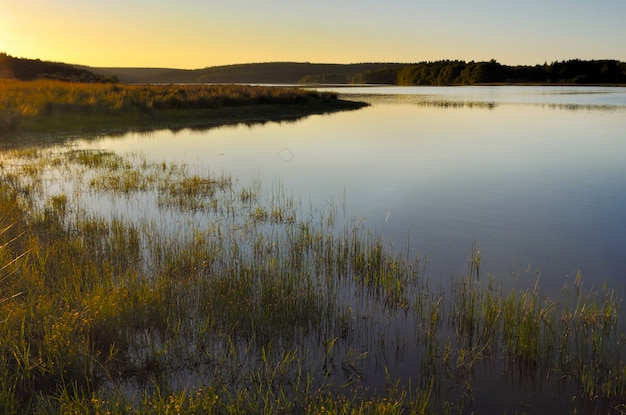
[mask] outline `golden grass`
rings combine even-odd
[[[108,121],[111,117],[122,122],[127,122],[141,118],[156,120],[166,112],[171,111],[179,113],[251,106],[283,105],[297,105],[335,101],[336,96],[332,94],[307,91],[295,88],[242,85],[139,85],[84,83],[71,83],[49,80],[25,81],[7,79],[0,81],[0,133],[18,129],[27,130],[39,130],[51,127],[71,129],[73,124],[99,125],[103,118]],[[56,117],[62,122],[53,122]]]

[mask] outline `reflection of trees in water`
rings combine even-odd
[[[18,132],[10,133],[3,137],[0,143],[0,149],[14,149],[34,146],[45,147],[66,144],[78,139],[95,142],[104,139],[124,139],[130,134],[149,137],[160,131],[166,130],[176,134],[188,130],[196,132],[207,132],[214,129],[235,128],[246,126],[250,128],[260,127],[272,123],[283,125],[294,124],[312,115],[354,110],[360,108],[366,104],[349,102],[343,107],[326,109],[322,108],[317,109],[304,106],[300,108],[283,108],[284,112],[282,114],[280,107],[272,114],[263,115],[263,114],[254,115],[252,109],[250,117],[243,116],[239,119],[207,119],[203,121],[193,120],[172,125],[138,126],[132,126],[109,128],[98,131],[93,131],[81,133],[66,133],[62,131],[51,133],[30,132],[26,133]]]
[[[408,104],[422,107],[448,109],[484,109],[491,110],[497,107],[508,105],[521,106],[539,106],[544,109],[571,111],[590,111],[613,112],[626,109],[625,107],[617,105],[594,104],[559,103],[523,102],[512,102],[492,100],[466,100],[460,97],[441,98],[435,95],[407,94],[347,94],[344,96],[360,101],[366,102],[372,104],[380,103],[389,104]],[[572,92],[571,95],[580,95],[576,92]]]
[[[117,266],[132,264],[146,265],[146,276],[161,276],[158,295],[140,307],[161,324],[147,325],[139,313],[126,313],[140,331],[97,330],[97,346],[133,344],[119,353],[132,358],[119,363],[128,365],[126,371],[109,371],[111,378],[120,373],[170,380],[172,385],[187,385],[191,382],[223,385],[231,396],[264,381],[269,395],[283,393],[296,398],[303,378],[316,389],[339,393],[364,385],[373,395],[393,386],[396,379],[432,393],[432,401],[444,408],[451,401],[459,408],[479,411],[499,397],[488,396],[485,383],[507,384],[506,389],[517,403],[530,396],[533,409],[557,395],[567,402],[577,396],[572,408],[584,408],[581,396],[599,396],[609,402],[625,390],[626,376],[616,343],[617,299],[607,290],[583,292],[579,279],[555,301],[541,295],[536,289],[506,293],[491,279],[478,280],[481,260],[478,246],[473,243],[466,277],[456,278],[451,284],[428,278],[426,261],[394,253],[393,247],[358,223],[342,229],[334,204],[328,211],[300,212],[298,203],[276,186],[268,194],[259,186],[240,187],[234,181],[197,173],[175,164],[147,163],[138,155],[122,160],[110,152],[68,151],[65,162],[28,161],[28,170],[60,169],[70,180],[85,180],[82,191],[68,194],[87,195],[92,191],[118,197],[127,206],[145,206],[139,202],[158,203],[156,224],[176,223],[161,235],[153,225],[141,227],[150,209],[141,210],[141,220],[135,227],[129,222],[89,222],[68,235],[77,235],[92,255],[76,255],[76,259],[102,260],[108,258]],[[47,212],[48,221],[68,219],[64,199],[56,197]],[[462,107],[469,103],[424,99],[423,105],[457,104]],[[99,327],[118,327],[116,317],[122,307]],[[283,148],[277,155],[286,162],[291,151]],[[67,174],[71,165],[82,174]],[[38,191],[27,192],[30,198],[42,193]],[[13,174],[15,178],[28,178],[28,174]],[[96,175],[86,174],[88,166]],[[68,206],[83,206],[70,201]]]

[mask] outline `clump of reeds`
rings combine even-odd
[[[185,111],[212,110],[227,107],[234,107],[268,105],[297,105],[315,102],[328,101],[337,96],[294,88],[241,85],[142,85],[79,83],[71,83],[48,80],[26,81],[8,80],[0,80],[0,133],[14,129],[25,123],[32,126],[43,121],[48,128],[52,125],[65,130],[72,128],[69,122],[80,123],[80,116],[86,120],[93,119],[92,123],[96,128],[101,121],[113,116],[120,120],[130,121],[157,111],[162,117],[164,111]],[[55,118],[63,125],[54,125]],[[74,116],[70,118],[62,118],[69,114]]]
[[[538,288],[504,292],[494,278],[480,278],[479,246],[473,241],[467,275],[453,279],[450,287],[434,286],[423,272],[424,261],[392,250],[386,242],[359,224],[342,223],[333,205],[328,212],[308,213],[277,183],[266,193],[258,180],[245,187],[227,175],[198,171],[187,165],[149,161],[137,155],[120,155],[105,151],[52,149],[48,152],[22,150],[0,159],[0,412],[152,413],[267,413],[276,412],[427,413],[458,412],[471,408],[477,373],[496,366],[503,376],[536,378],[538,372],[543,382],[564,385],[560,393],[576,396],[574,410],[586,402],[615,406],[626,392],[626,367],[620,354],[619,297],[611,289],[584,290],[580,276],[555,299],[542,296]],[[388,372],[385,390],[371,391],[362,388],[366,364],[389,359],[384,327],[388,321],[405,328],[416,358],[415,377],[406,382]],[[149,206],[137,217],[100,212],[83,198],[103,195],[130,205]],[[47,186],[46,177],[56,177],[55,187]]]

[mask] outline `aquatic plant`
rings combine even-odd
[[[203,123],[271,119],[271,111],[255,116],[254,111],[247,113],[243,110],[249,107],[258,108],[278,105],[284,110],[283,117],[290,116],[286,106],[295,106],[304,108],[308,105],[320,104],[332,111],[332,102],[337,103],[336,94],[322,93],[294,88],[244,85],[139,85],[92,83],[72,83],[49,80],[23,81],[4,79],[0,81],[0,134],[19,129],[37,131],[59,130],[64,131],[80,129],[97,130],[106,125],[119,128],[125,125],[148,128],[159,121],[179,125],[184,120],[188,126]],[[216,111],[235,107],[235,112],[221,113]],[[359,108],[358,104],[343,103],[344,107]],[[292,114],[303,116],[307,111],[301,109]],[[279,118],[281,110],[274,110],[274,117]],[[310,111],[316,112],[319,108]]]
[[[494,277],[481,276],[478,242],[471,242],[467,275],[455,276],[448,285],[428,279],[424,259],[398,251],[359,222],[343,221],[332,203],[328,211],[307,211],[277,182],[267,191],[258,180],[242,185],[227,174],[216,175],[182,164],[147,161],[143,156],[61,148],[5,153],[0,161],[0,410],[6,413],[37,412],[114,413],[260,413],[457,413],[471,410],[481,377],[487,374],[521,382],[537,378],[548,392],[564,395],[574,411],[590,406],[616,408],[626,393],[626,366],[621,355],[620,296],[608,287],[586,290],[579,275],[556,299],[543,296],[538,286],[505,292]],[[390,352],[413,355],[414,375],[409,379],[398,377],[390,367]],[[93,197],[103,197],[127,207],[139,204],[140,215],[130,209],[122,215],[86,204]],[[384,386],[372,390],[368,376],[382,378]],[[402,327],[401,333],[389,335],[388,326]]]

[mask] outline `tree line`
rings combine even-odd
[[[503,65],[494,60],[483,62],[452,60],[445,60],[430,62],[424,62],[407,65],[399,69],[386,69],[360,74],[352,79],[351,83],[384,83],[402,85],[467,85],[491,83],[522,83],[561,84],[626,84],[626,63],[615,60],[575,60],[559,61],[548,64],[529,66],[511,66]]]
[[[626,63],[616,60],[585,60],[575,59],[530,66],[510,66],[501,64],[495,60],[477,62],[473,61],[451,60],[427,61],[416,63],[369,63],[347,64],[322,64],[290,62],[274,62],[218,66],[194,70],[142,68],[90,68],[30,59],[15,58],[0,52],[0,77],[12,77],[23,80],[49,78],[87,82],[114,82],[121,81],[131,83],[230,83],[323,84],[381,84],[404,85],[463,85],[509,83],[556,84],[626,84]]]
[[[54,79],[66,81],[81,82],[117,82],[116,76],[105,76],[96,74],[88,70],[76,67],[70,64],[42,61],[38,59],[33,59],[17,58],[4,53],[0,53],[0,77],[5,78],[13,78],[26,81],[37,79]]]

